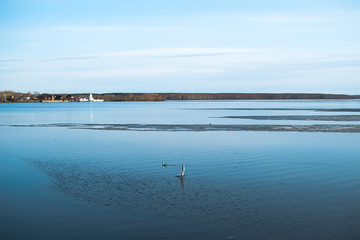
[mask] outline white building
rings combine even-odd
[[[94,99],[92,95],[92,93],[90,93],[90,95],[88,97],[82,98],[79,99],[79,102],[102,102],[105,100],[103,99]]]

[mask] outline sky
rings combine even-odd
[[[113,92],[210,92],[275,93],[292,92],[360,94],[360,1],[354,0],[100,0],[0,0],[0,90],[10,90],[24,92],[70,93],[85,92],[102,93]]]

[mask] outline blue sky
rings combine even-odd
[[[360,94],[360,1],[354,0],[202,0],[137,0],[127,1],[117,0],[88,1],[58,0],[0,0],[0,90],[52,92],[244,92],[314,92]]]

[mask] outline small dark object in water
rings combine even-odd
[[[167,166],[167,164],[163,162],[162,163],[162,168],[166,168]]]

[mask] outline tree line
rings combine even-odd
[[[360,95],[331,94],[309,93],[106,93],[102,94],[93,94],[94,99],[104,99],[104,101],[159,101],[182,100],[272,100],[295,99],[351,99],[360,98]],[[33,93],[23,93],[11,91],[2,91],[0,94],[0,103],[11,102],[39,102],[51,99],[67,101],[78,101],[79,98],[87,97],[90,94],[86,93],[63,94]]]
[[[107,101],[159,101],[182,100],[270,100],[293,99],[354,99],[355,97],[351,95],[339,94],[319,94],[297,93],[108,93],[106,94],[93,94],[94,97],[101,98]]]

